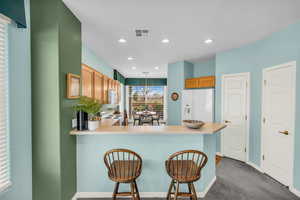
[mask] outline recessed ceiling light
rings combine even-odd
[[[161,42],[165,44],[170,42],[169,39],[166,38],[161,41]]]
[[[159,70],[159,67],[157,66],[153,68],[155,68],[155,70]]]
[[[132,70],[135,70],[137,68],[134,66],[133,65]]]
[[[135,59],[132,57],[128,57],[129,62],[130,61]]]
[[[213,40],[209,38],[205,40],[204,43],[206,44],[210,44],[214,41]]]
[[[120,43],[126,43],[127,42],[126,39],[122,38],[121,38],[117,41]]]

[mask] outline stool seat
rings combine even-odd
[[[170,176],[174,178],[176,180],[182,183],[188,182],[192,182],[196,181],[200,178],[200,174],[198,175],[197,176],[197,172],[198,168],[197,165],[194,161],[190,160],[172,160],[168,161],[168,159],[165,163],[166,169],[169,164],[169,169],[170,171],[168,172]]]
[[[114,181],[116,182],[127,183],[132,181],[139,177],[139,176],[141,172],[139,171],[138,170],[141,165],[141,162],[137,160],[133,161],[134,160],[119,160],[117,161],[113,161],[111,166],[112,172],[113,173],[109,173],[109,178]]]

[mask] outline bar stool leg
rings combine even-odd
[[[137,197],[138,200],[140,200],[140,197],[137,185],[135,180],[134,179],[134,184]]]
[[[176,189],[174,200],[177,200],[178,195],[179,191],[179,182],[177,180]]]
[[[113,195],[113,200],[116,200],[116,197],[118,193],[119,186],[119,182],[117,182],[116,181],[114,190]]]
[[[174,180],[172,179],[169,187],[167,196],[167,200],[170,200],[172,189],[174,185]]]
[[[187,183],[188,185],[189,194],[193,195],[191,187],[191,183]],[[193,200],[193,196],[190,196],[190,200]]]
[[[134,184],[132,181],[130,184],[131,192],[132,200],[135,200],[135,189]]]
[[[195,200],[197,200],[197,196],[196,192],[193,181],[191,184],[190,182],[192,191],[194,199]]]

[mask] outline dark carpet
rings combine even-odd
[[[204,199],[205,200],[300,200],[299,198],[290,192],[288,188],[279,183],[270,177],[266,175],[261,173],[255,169],[242,162],[226,158],[223,158],[221,162],[217,168],[217,179],[214,185],[209,191]],[[77,199],[80,200],[97,200],[95,199]],[[106,200],[105,198],[100,200]]]

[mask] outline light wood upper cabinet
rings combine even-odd
[[[100,103],[103,103],[104,101],[104,91],[103,76],[102,74],[98,72],[94,72],[94,97],[95,99],[100,101]]]
[[[93,69],[92,69],[85,65],[82,65],[82,70],[81,74],[82,78],[82,96],[84,96],[88,97],[93,98],[94,88],[93,89],[94,83],[94,73]]]
[[[103,79],[103,103],[106,104],[108,103],[108,95],[109,81],[108,77],[104,76]]]
[[[207,77],[202,77],[198,79],[198,87],[200,88],[215,87],[215,76],[205,76]]]
[[[215,76],[207,76],[203,77],[194,78],[186,79],[185,81],[185,88],[208,88],[215,87]]]
[[[110,78],[103,74],[84,64],[82,64],[82,70],[81,74],[82,82],[82,96],[86,96],[100,101],[100,103],[104,104],[108,104],[108,100],[109,90],[114,90],[116,93],[116,102],[119,103],[120,95],[120,83],[117,81]]]

